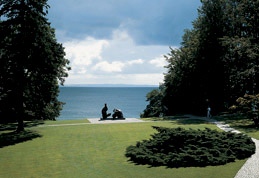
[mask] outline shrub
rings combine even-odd
[[[137,164],[156,166],[179,167],[199,167],[211,165],[222,165],[236,160],[234,159],[244,159],[250,157],[255,151],[255,145],[251,138],[245,135],[226,132],[221,132],[207,128],[204,130],[195,130],[191,129],[187,130],[179,127],[177,128],[172,128],[158,127],[152,126],[159,132],[151,136],[151,139],[139,142],[134,146],[129,146],[126,150],[126,156],[133,162]]]
[[[231,106],[230,109],[232,112],[236,112],[240,113],[253,120],[255,125],[258,126],[259,126],[259,117],[258,119],[259,111],[258,109],[259,105],[259,94],[255,95],[251,95],[245,94],[244,97],[240,97],[236,100],[237,104],[237,106]]]

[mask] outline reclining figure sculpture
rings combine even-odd
[[[115,118],[121,119],[125,119],[123,116],[123,114],[121,110],[119,109],[114,109],[113,112],[113,116],[112,114],[113,119],[117,119]]]
[[[115,119],[125,119],[123,116],[123,114],[121,110],[120,109],[116,109],[116,107],[113,111],[112,117],[113,121]],[[106,102],[105,104],[101,112],[102,112],[102,118],[99,119],[101,120],[110,119],[107,117],[111,116],[111,113],[107,113],[108,109]]]

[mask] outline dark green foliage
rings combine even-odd
[[[227,110],[229,106],[233,105],[238,98],[246,93],[252,95],[259,94],[258,76],[259,66],[259,23],[258,18],[259,4],[259,0],[201,0],[201,6],[198,10],[198,17],[193,23],[193,28],[189,30],[185,30],[179,49],[172,49],[166,57],[168,64],[166,67],[168,71],[165,74],[164,79],[163,90],[160,90],[161,102],[161,106],[155,108],[167,108],[164,114],[169,116],[180,113],[189,113],[202,115],[206,115],[206,108],[210,105],[213,115]],[[150,102],[150,109],[152,106],[152,102]]]
[[[236,112],[241,114],[248,118],[253,120],[255,126],[259,127],[259,117],[258,119],[259,113],[259,109],[258,111],[259,105],[259,94],[255,95],[250,95],[246,94],[242,97],[240,97],[236,100],[237,104],[230,107],[230,111],[232,112]]]
[[[224,65],[222,61],[222,56],[224,51],[220,40],[224,35],[224,25],[222,17],[224,12],[224,10],[220,0],[213,1],[202,1],[202,5],[199,9],[198,18],[193,23],[193,30],[186,30],[183,39],[182,45],[179,50],[172,49],[172,50],[167,59],[169,63],[168,71],[165,75],[165,86],[166,88],[163,100],[163,104],[169,109],[168,115],[169,115],[181,112],[185,112],[199,114],[205,114],[205,113],[209,103],[212,107],[214,112],[221,110],[224,104]],[[210,103],[206,101],[211,101]]]
[[[162,98],[163,94],[162,89],[163,91],[163,85],[160,85],[159,89],[157,89],[153,90],[146,95],[147,100],[149,103],[146,107],[146,108],[141,115],[142,118],[153,117],[157,117],[161,116],[165,113],[165,109],[162,105]]]
[[[221,132],[207,128],[204,130],[195,130],[191,129],[187,130],[183,128],[175,128],[153,127],[159,133],[153,134],[151,139],[137,142],[136,146],[129,146],[126,150],[126,157],[137,164],[145,164],[153,166],[182,167],[198,167],[220,165],[235,161],[235,159],[244,159],[250,157],[255,151],[255,144],[250,138],[242,134],[238,134],[227,132]]]
[[[32,119],[49,119],[53,120],[58,117],[63,104],[62,102],[58,101],[59,88],[59,84],[63,85],[68,70],[70,70],[69,61],[65,57],[64,47],[56,41],[54,29],[50,25],[46,17],[48,12],[49,7],[46,0],[21,0],[17,1],[9,0],[0,1],[0,61],[0,114],[8,117],[1,117],[1,120],[7,118],[10,120],[18,120],[20,130],[23,130],[23,120]]]

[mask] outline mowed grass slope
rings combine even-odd
[[[233,178],[246,160],[239,161],[221,166],[212,166],[201,168],[185,168],[171,169],[164,167],[151,167],[140,165],[136,165],[132,163],[124,156],[126,147],[130,145],[135,145],[137,141],[149,138],[156,131],[150,127],[155,126],[178,127],[179,125],[175,122],[161,122],[156,122],[117,124],[93,124],[70,126],[48,127],[36,127],[29,129],[37,132],[43,136],[41,137],[11,146],[0,148],[0,177],[6,178],[25,177],[23,178],[35,177],[76,178],[80,177],[99,178],[109,177],[114,178],[154,178],[161,177],[165,178],[169,177],[178,178],[198,178],[202,177],[219,178]],[[216,129],[214,125],[198,123],[200,124],[181,124],[180,126],[187,128],[195,128],[193,129],[208,127]]]

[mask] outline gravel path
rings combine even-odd
[[[259,140],[252,138],[252,139],[255,143],[256,147],[256,151],[246,162],[238,172],[235,177],[236,178],[259,178]],[[212,121],[212,123],[216,124],[219,128],[225,131],[227,131],[237,133],[241,133],[241,132],[232,128],[230,128],[228,124],[224,124],[224,122]]]
[[[91,119],[86,119],[91,123],[80,123],[64,124],[58,124],[44,125],[40,125],[37,127],[51,127],[68,126],[75,126],[80,125],[97,124],[107,124],[124,123],[131,123],[146,122],[140,119],[134,118],[127,118],[123,120],[115,119],[117,120],[110,120],[112,119],[106,120],[100,120],[100,118],[89,118]]]
[[[121,120],[118,119],[114,120],[108,119],[110,120],[101,120],[98,118],[90,118],[92,119],[88,119],[90,123],[95,124],[104,124],[119,123],[132,123],[141,122],[145,122],[145,121],[135,118],[128,118]]]
[[[256,145],[256,153],[250,157],[238,172],[235,177],[236,178],[259,178],[259,140],[253,139]]]
[[[256,147],[256,151],[246,162],[238,172],[234,178],[259,178],[259,140],[252,138],[252,139],[255,143]],[[241,133],[241,132],[230,127],[229,125],[219,121],[213,119],[209,119],[205,117],[200,117],[188,115],[187,117],[195,119],[200,119],[205,120],[211,123],[215,124],[221,129],[227,132]]]

